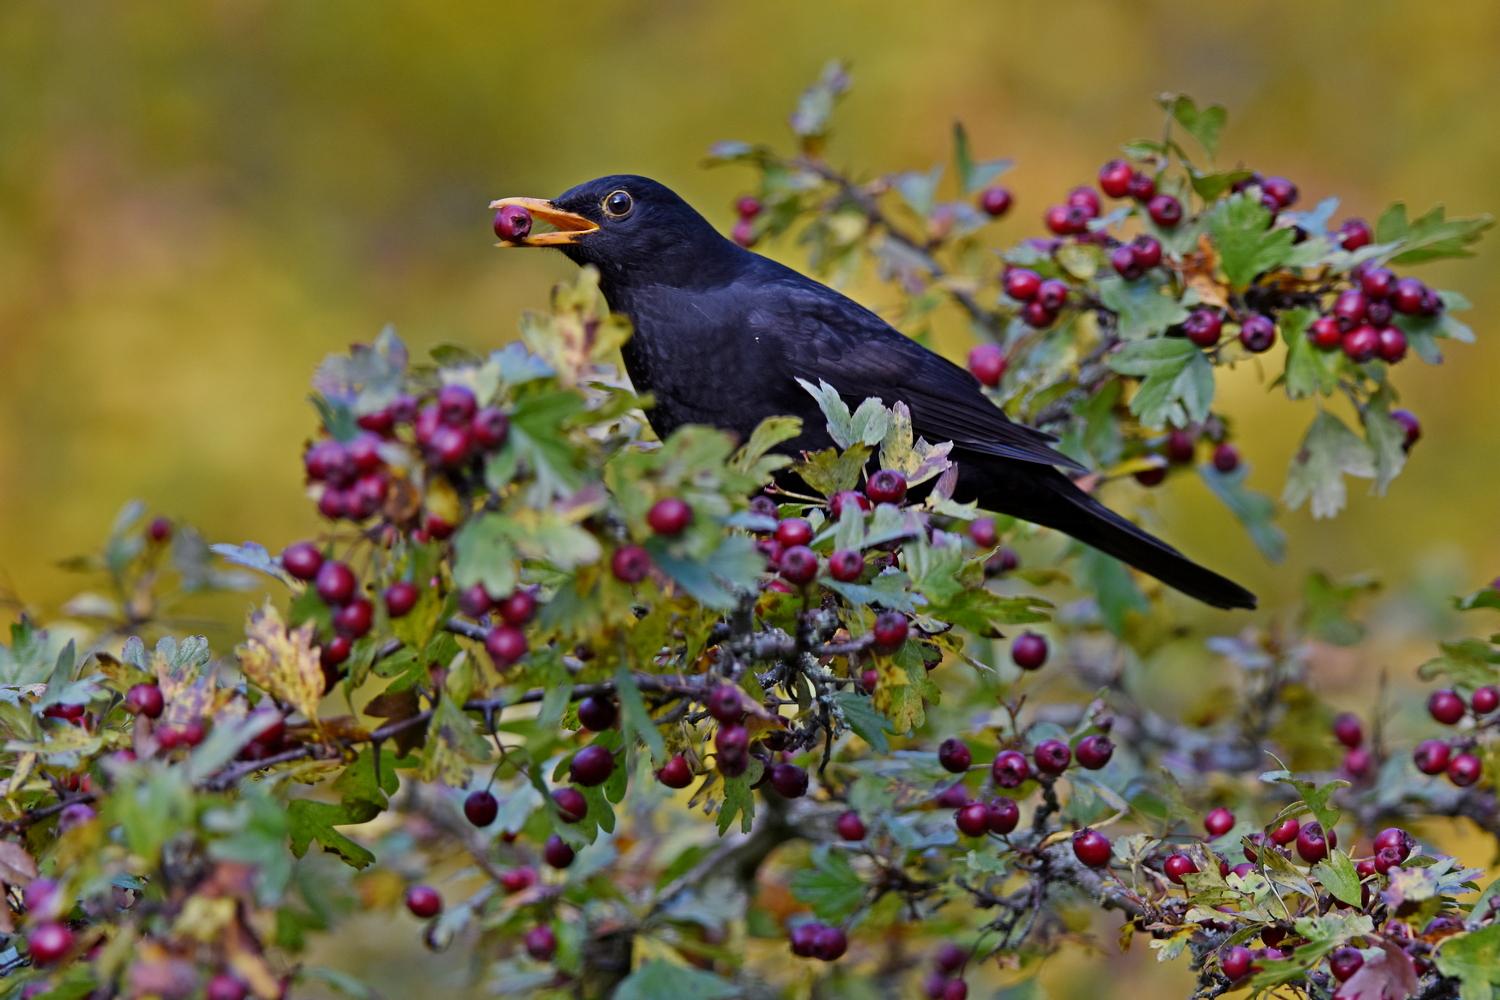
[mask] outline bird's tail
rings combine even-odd
[[[1196,563],[1091,497],[1058,471],[1003,459],[987,461],[967,454],[960,458],[959,499],[977,499],[981,507],[1009,514],[1059,530],[1158,579],[1169,586],[1210,605],[1221,608],[1256,608],[1256,596],[1240,585]]]

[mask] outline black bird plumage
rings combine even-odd
[[[818,403],[796,380],[827,381],[853,406],[869,396],[910,407],[914,431],[931,442],[952,440],[959,471],[955,499],[1060,530],[1208,604],[1223,608],[1254,608],[1256,597],[1243,587],[1195,563],[1092,498],[1057,469],[1079,467],[1051,446],[1056,438],[1011,420],[985,397],[974,375],[900,333],[871,311],[829,287],[728,240],[674,192],[649,178],[618,174],[586,182],[551,200],[551,205],[598,225],[559,249],[578,264],[595,264],[610,308],[629,317],[636,331],[622,353],[635,388],[656,397],[648,419],[660,437],[687,423],[709,424],[746,437],[764,417],[785,414],[803,418],[803,434],[783,447],[790,454],[832,445]],[[605,211],[605,200],[621,190],[629,196],[629,210],[622,215]]]

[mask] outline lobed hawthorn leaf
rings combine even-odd
[[[1456,610],[1464,611],[1485,608],[1500,610],[1500,591],[1493,585],[1488,585],[1466,596],[1452,598],[1452,604]]]
[[[768,454],[774,447],[799,435],[802,428],[802,420],[796,417],[768,417],[761,421],[752,433],[749,440],[734,453],[730,460],[731,466],[741,473],[759,479],[767,478],[775,471],[791,463],[793,459],[784,455]]]
[[[1401,472],[1406,462],[1405,429],[1392,418],[1390,412],[1394,399],[1390,386],[1384,385],[1359,409],[1375,464],[1374,491],[1383,496],[1387,487]]]
[[[904,402],[898,400],[887,412],[887,428],[880,442],[880,461],[882,467],[900,472],[904,475],[909,486],[915,486],[941,474],[954,465],[948,456],[954,445],[949,441],[933,445],[918,437],[914,442],[910,411]],[[862,410],[871,400],[860,406]]]
[[[1337,849],[1331,849],[1327,858],[1314,865],[1312,869],[1313,876],[1336,898],[1354,907],[1362,906],[1361,881],[1350,858],[1343,852]]]
[[[1484,641],[1472,638],[1438,643],[1441,655],[1420,665],[1417,672],[1421,679],[1431,681],[1440,676],[1447,676],[1457,685],[1477,688],[1500,680],[1500,652]]]
[[[819,844],[811,850],[811,867],[800,869],[793,877],[791,884],[792,895],[800,902],[810,905],[818,918],[830,922],[838,922],[858,908],[866,893],[866,885],[842,854],[834,852],[827,844]]]
[[[740,989],[733,983],[710,972],[678,965],[659,959],[648,961],[621,981],[612,994],[615,1000],[719,1000],[740,995]]]
[[[1286,550],[1286,536],[1284,531],[1271,522],[1277,512],[1275,504],[1268,496],[1246,489],[1245,484],[1251,470],[1250,462],[1241,462],[1237,468],[1228,473],[1221,472],[1209,462],[1198,466],[1198,473],[1209,489],[1244,526],[1259,551],[1271,562],[1281,562]]]
[[[1117,315],[1119,336],[1128,342],[1162,334],[1170,327],[1186,321],[1190,311],[1174,296],[1163,293],[1154,281],[1145,279],[1128,281],[1114,275],[1097,280],[1099,299],[1103,305]]]
[[[312,621],[289,630],[275,607],[268,599],[259,611],[251,610],[246,628],[246,644],[239,648],[240,668],[248,680],[293,706],[309,721],[317,720],[317,706],[322,697],[325,681],[318,652],[314,647],[315,627]]]
[[[1397,202],[1383,213],[1376,224],[1376,240],[1381,243],[1400,242],[1401,250],[1389,259],[1388,264],[1407,265],[1443,258],[1473,256],[1466,247],[1479,240],[1496,221],[1489,215],[1447,220],[1444,206],[1438,205],[1416,220],[1408,221],[1405,202]]]
[[[1229,284],[1236,290],[1243,290],[1260,273],[1280,267],[1292,259],[1294,234],[1291,228],[1270,229],[1271,213],[1257,201],[1239,192],[1219,204],[1208,216],[1207,224],[1220,255],[1220,263]]]
[[[1076,545],[1072,549],[1078,553],[1080,584],[1094,594],[1103,623],[1116,637],[1123,634],[1127,616],[1132,611],[1144,613],[1150,609],[1150,603],[1140,590],[1127,566],[1122,562],[1091,547]]]
[[[870,447],[861,443],[854,445],[841,453],[833,448],[814,453],[803,453],[802,460],[793,465],[793,471],[813,489],[825,497],[841,491],[854,489],[859,484],[860,476],[871,453]]]
[[[1438,970],[1445,976],[1459,979],[1461,1000],[1493,1000],[1500,985],[1500,923],[1493,923],[1468,933],[1451,937],[1443,941],[1435,959]]]
[[[1223,105],[1213,104],[1199,109],[1191,97],[1184,94],[1163,94],[1158,97],[1158,103],[1180,125],[1199,142],[1211,159],[1216,155],[1219,135],[1227,122],[1227,110]]]
[[[883,755],[889,753],[888,732],[893,732],[888,721],[875,710],[872,698],[849,690],[841,690],[832,695],[834,702],[850,729],[868,744],[877,753]]]
[[[976,193],[1013,166],[1013,159],[1002,159],[974,161],[967,133],[961,122],[955,121],[953,128],[954,161],[962,193],[966,196]]]
[[[1344,368],[1343,351],[1323,351],[1314,346],[1306,335],[1306,330],[1317,316],[1311,309],[1295,309],[1282,313],[1279,319],[1280,332],[1287,345],[1286,367],[1282,378],[1289,398],[1296,400],[1319,394],[1330,397],[1338,387],[1340,375]]]
[[[793,133],[805,141],[821,137],[826,130],[827,122],[838,99],[849,89],[850,79],[846,68],[842,62],[834,59],[825,65],[817,81],[800,96],[796,109],[789,120]]]
[[[720,805],[716,824],[720,836],[726,833],[737,814],[741,819],[741,831],[748,834],[752,830],[755,808],[755,796],[750,787],[762,777],[765,765],[757,758],[752,757],[748,769],[739,777],[723,779],[723,799]]]
[[[1451,315],[1455,311],[1461,311],[1470,307],[1468,300],[1458,293],[1450,291],[1439,291],[1439,296],[1445,304],[1444,310],[1434,317],[1398,314],[1393,321],[1404,332],[1413,351],[1428,364],[1440,364],[1444,358],[1436,343],[1437,339],[1451,339],[1466,343],[1473,343],[1475,339],[1472,329]]]
[[[1036,609],[1052,607],[1051,603],[1040,598],[1027,596],[1003,597],[983,588],[963,589],[947,601],[931,605],[923,610],[926,615],[954,625],[986,638],[997,638],[1001,636],[998,626],[1048,621],[1051,617],[1045,612]]]
[[[1143,378],[1130,400],[1130,410],[1148,427],[1159,431],[1169,424],[1181,427],[1207,419],[1215,388],[1213,367],[1203,352],[1186,339],[1172,338],[1153,338],[1124,344],[1107,358],[1110,368],[1122,374]]]
[[[1292,460],[1281,500],[1293,511],[1310,498],[1313,518],[1334,517],[1346,504],[1346,490],[1343,479],[1345,474],[1374,479],[1376,473],[1375,458],[1369,445],[1353,433],[1338,417],[1327,411],[1319,411]]]

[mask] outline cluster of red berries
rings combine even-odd
[[[1062,773],[1075,762],[1088,770],[1097,770],[1107,766],[1115,746],[1106,734],[1093,734],[1079,741],[1075,748],[1058,739],[1042,740],[1033,750],[1030,760],[1018,750],[1010,749],[999,752],[990,765],[991,778],[996,787],[1008,790],[1017,788],[1036,775],[1048,780]],[[1000,796],[987,802],[969,800],[967,789],[960,781],[944,790],[936,799],[937,806],[955,809],[955,824],[965,836],[1005,835],[1014,830],[1019,822],[1019,805],[1009,796]],[[958,738],[948,738],[939,746],[938,759],[941,766],[952,774],[966,773],[972,766],[972,750]]]
[[[647,514],[647,524],[657,536],[669,538],[680,535],[693,521],[692,507],[680,497],[666,497],[655,502]],[[637,584],[649,574],[651,566],[651,555],[641,546],[627,543],[615,550],[611,557],[611,571],[616,578],[627,584]]]
[[[1341,349],[1355,363],[1364,363],[1378,358],[1391,364],[1401,361],[1409,351],[1406,335],[1392,323],[1394,315],[1435,316],[1443,310],[1442,300],[1433,289],[1414,277],[1398,278],[1389,268],[1361,264],[1350,274],[1354,286],[1337,294],[1330,308],[1309,327],[1307,334],[1310,343],[1322,351]]]
[[[1116,159],[1108,162],[1099,171],[1098,178],[1100,189],[1110,197],[1118,199],[1130,198],[1143,207],[1154,223],[1164,229],[1173,228],[1182,221],[1183,207],[1180,201],[1172,195],[1157,192],[1156,178],[1134,168],[1127,160]],[[1086,190],[1093,196],[1093,191],[1087,188],[1074,190]]]
[[[1472,741],[1465,739],[1450,742],[1438,739],[1429,739],[1419,744],[1413,752],[1413,761],[1418,770],[1427,775],[1445,774],[1455,786],[1466,787],[1474,784],[1483,776],[1483,763],[1472,751]],[[1453,690],[1445,689],[1434,691],[1426,702],[1429,713],[1436,721],[1445,725],[1456,725],[1471,713],[1475,718],[1495,712],[1500,706],[1500,689],[1487,685],[1475,689],[1467,705],[1462,696]]]
[[[827,962],[835,961],[845,954],[848,944],[847,936],[842,929],[811,920],[799,923],[791,929],[789,937],[792,952],[799,957],[810,957]]]
[[[768,783],[781,796],[788,799],[799,798],[807,794],[810,780],[806,769],[789,762],[775,762],[774,757],[787,747],[787,736],[779,731],[768,731],[757,746],[752,746],[750,733],[743,723],[746,712],[742,694],[736,686],[726,683],[718,686],[707,696],[707,713],[719,724],[715,737],[715,764],[719,772],[727,778],[739,777],[748,770],[752,758],[762,762],[762,775],[751,787],[756,790]],[[678,773],[670,775],[659,773],[659,779],[670,787],[681,787],[691,780],[690,769],[682,758],[674,758],[663,770],[673,767],[678,759],[683,763],[674,767]],[[666,778],[685,778],[681,786]]]
[[[522,587],[499,599],[493,598],[481,583],[459,591],[458,604],[460,612],[478,622],[484,623],[487,617],[492,615],[499,620],[493,622],[486,635],[485,647],[498,668],[505,669],[518,661],[529,651],[524,626],[534,618],[538,607],[535,587]]]
[[[1360,719],[1354,713],[1344,712],[1335,717],[1332,727],[1333,735],[1346,749],[1342,766],[1345,772],[1355,779],[1362,779],[1369,776],[1374,762],[1369,752],[1363,745],[1363,727]]]
[[[964,979],[957,975],[967,962],[968,952],[950,941],[939,946],[933,958],[933,968],[924,981],[924,995],[931,1000],[967,1000],[968,988]]]
[[[1156,486],[1164,482],[1171,468],[1190,466],[1195,458],[1197,446],[1197,429],[1173,429],[1155,450],[1166,461],[1135,473],[1134,478],[1144,486]],[[1238,448],[1228,441],[1220,440],[1215,443],[1211,458],[1212,465],[1221,473],[1227,474],[1240,467],[1241,457]]]
[[[736,244],[748,249],[757,241],[753,223],[763,210],[763,203],[755,196],[745,195],[736,200],[735,207],[737,220],[731,231],[731,237]]]
[[[333,635],[320,638],[320,657],[325,676],[326,689],[331,689],[340,676],[339,667],[350,657],[353,642],[369,633],[374,623],[374,606],[370,600],[359,593],[358,580],[353,570],[344,562],[325,558],[322,552],[310,542],[299,542],[287,547],[280,556],[283,569],[292,577],[312,584],[319,597],[332,611]]]
[[[1043,279],[1038,272],[1028,267],[1014,266],[1007,268],[1002,278],[1002,288],[1009,298],[1021,304],[1020,318],[1032,328],[1043,329],[1052,325],[1068,300],[1070,289],[1066,282],[1057,278]]]

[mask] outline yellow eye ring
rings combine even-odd
[[[623,218],[629,214],[633,207],[633,199],[625,190],[617,190],[612,192],[604,198],[601,204],[605,214],[613,218]]]

